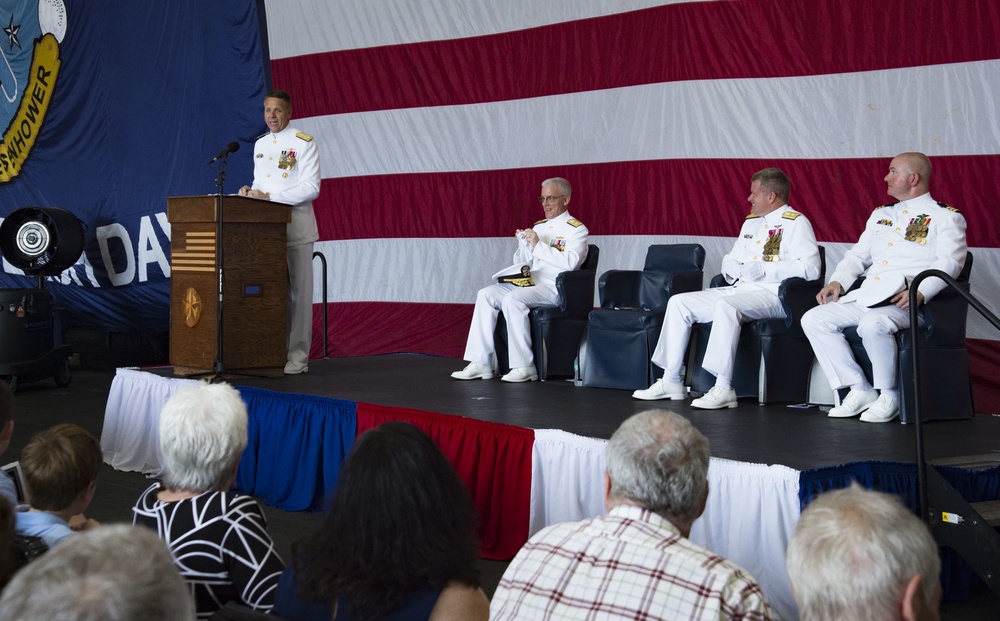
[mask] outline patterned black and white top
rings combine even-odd
[[[207,619],[228,601],[241,602],[259,611],[266,612],[272,608],[276,589],[284,564],[274,549],[274,544],[267,530],[264,515],[258,503],[252,497],[221,492],[207,492],[193,498],[168,502],[157,500],[157,494],[161,488],[158,482],[142,493],[133,509],[133,524],[140,524],[155,529],[159,537],[165,541],[182,576],[194,595],[198,619]]]

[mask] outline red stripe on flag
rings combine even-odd
[[[966,343],[969,353],[974,404],[974,408],[977,413],[1000,414],[1000,378],[995,370],[1000,369],[1000,341],[994,341],[979,339],[967,339]],[[970,309],[970,314],[976,312]]]
[[[272,61],[273,84],[296,94],[295,113],[299,117],[377,110],[481,103],[673,81],[796,76],[854,72],[1000,58],[1000,4],[985,1],[923,0],[917,14],[910,0],[826,0],[747,0],[736,2],[683,3],[487,36],[303,55]]]
[[[783,169],[792,181],[791,205],[809,216],[819,241],[852,243],[856,241],[872,208],[893,200],[885,192],[884,178],[890,157],[845,160],[715,159],[636,161],[507,170],[373,176],[325,179],[316,206],[322,240],[397,238],[503,237],[544,217],[536,199],[541,181],[554,175],[568,178],[574,189],[570,212],[584,222],[593,235],[703,235],[733,237],[748,211],[749,176],[770,165]],[[969,180],[1000,179],[1000,155],[933,157],[932,196],[961,209],[969,224],[968,240],[971,247],[1000,247],[1000,229],[992,225],[995,197],[986,195],[992,185]]]
[[[362,356],[409,352],[454,357],[460,357],[464,352],[466,338],[472,315],[472,305],[374,302],[328,303],[328,357]],[[312,358],[324,358],[323,343],[322,306],[314,303],[313,345],[310,354]]]

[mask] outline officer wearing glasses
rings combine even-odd
[[[555,282],[559,273],[577,269],[585,260],[588,248],[588,228],[569,214],[568,207],[571,197],[571,184],[561,177],[543,181],[540,199],[546,217],[527,229],[518,229],[515,234],[518,245],[513,257],[513,265],[495,274],[496,283],[479,290],[476,302],[464,357],[469,363],[463,370],[452,373],[452,378],[464,380],[493,378],[494,331],[499,312],[503,311],[507,326],[510,372],[500,379],[507,382],[525,382],[539,379],[534,364],[528,315],[531,308],[558,303]]]

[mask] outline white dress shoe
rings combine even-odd
[[[533,366],[516,368],[515,368],[501,378],[502,381],[518,383],[538,380],[537,372]]]
[[[632,395],[633,398],[643,400],[659,400],[663,399],[682,400],[686,398],[687,394],[686,388],[682,383],[676,382],[669,382],[661,377],[647,389],[641,390],[636,390]]]
[[[717,386],[713,386],[708,393],[699,398],[692,401],[691,406],[700,409],[713,409],[734,408],[738,406],[737,396],[734,389],[724,389]]]
[[[307,364],[299,363],[291,361],[287,361],[284,370],[284,374],[288,375],[308,373],[308,368]]]
[[[861,415],[860,420],[864,422],[879,423],[884,423],[889,422],[895,419],[899,416],[899,401],[897,397],[890,396],[883,394],[866,409]]]
[[[833,408],[829,411],[828,416],[834,418],[846,418],[856,416],[866,409],[879,398],[878,390],[872,389],[865,391],[851,389],[839,406]]]
[[[490,366],[481,363],[471,362],[463,370],[454,372],[450,375],[453,378],[461,380],[484,379],[490,379],[494,377],[494,372]]]

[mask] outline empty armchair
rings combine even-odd
[[[587,325],[588,315],[593,308],[596,273],[600,251],[596,245],[589,244],[587,257],[579,269],[560,273],[556,280],[556,288],[559,294],[559,305],[534,307],[529,314],[532,337],[532,347],[535,366],[541,381],[551,377],[570,377],[574,375],[574,362]],[[506,322],[501,312],[494,335],[495,349],[498,368],[502,374],[509,371]]]
[[[965,340],[968,310],[968,305],[962,296],[949,287],[943,290],[920,308],[918,312],[920,324],[916,331],[921,353],[921,364],[919,385],[923,420],[951,420],[972,418],[974,413],[968,353]],[[914,421],[914,385],[912,372],[914,328],[896,333],[897,352],[897,385],[900,389],[900,423],[908,423]],[[857,361],[871,382],[872,376],[871,362],[855,327],[843,330]],[[968,292],[974,256],[970,252],[956,281]],[[859,280],[851,289],[861,285]]]
[[[705,249],[699,244],[650,245],[642,270],[609,270],[602,275],[598,284],[601,309],[590,312],[585,355],[581,355],[583,384],[587,386],[633,390],[647,388],[654,380],[654,369],[650,359],[660,333],[668,300],[675,293],[702,290]]]
[[[816,295],[823,286],[825,278],[825,248],[819,246],[821,269],[818,279],[789,278],[782,282],[777,294],[785,313],[785,318],[753,321],[743,325],[734,366],[733,387],[739,397],[757,397],[760,404],[775,402],[806,402],[808,393],[808,383],[813,355],[811,346],[801,328],[800,320],[803,314],[817,304]],[[706,323],[693,326],[688,366],[687,380],[693,392],[705,393],[715,384],[716,378],[701,367],[712,323]],[[721,274],[712,279],[711,287],[726,285],[724,278]]]

